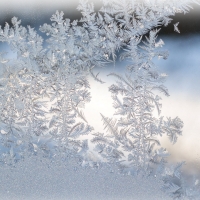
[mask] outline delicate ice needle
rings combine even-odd
[[[174,24],[174,31],[178,33],[180,33],[180,29],[179,31],[178,26],[179,22],[178,22]]]

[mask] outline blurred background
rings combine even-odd
[[[159,66],[161,71],[168,73],[168,78],[165,84],[169,90],[170,96],[167,98],[163,96],[162,105],[163,103],[162,115],[173,117],[179,116],[184,122],[183,136],[179,138],[177,144],[171,146],[166,137],[162,139],[163,146],[167,148],[171,154],[170,160],[178,162],[184,160],[188,162],[184,169],[190,173],[200,173],[200,150],[199,146],[200,140],[200,6],[194,5],[192,10],[187,14],[178,14],[174,17],[172,17],[173,21],[170,25],[161,29],[159,36],[165,43],[164,49],[168,50],[170,54],[169,58],[166,60],[155,60],[155,63]],[[7,21],[10,24],[12,16],[15,16],[22,20],[22,25],[24,26],[29,25],[37,30],[44,23],[50,23],[50,17],[54,14],[56,10],[63,11],[65,13],[64,17],[72,19],[80,19],[81,15],[76,8],[78,4],[79,0],[58,0],[54,1],[40,0],[17,0],[0,0],[0,25],[3,27]],[[113,71],[122,73],[126,63],[121,62],[117,62],[115,67],[112,65],[106,67],[105,69],[101,70],[100,77],[106,84],[101,84],[91,80],[91,89],[92,99],[91,103],[86,106],[85,114],[89,122],[97,131],[101,132],[103,131],[103,127],[101,123],[100,112],[108,117],[112,117],[114,112],[112,108],[112,101],[110,93],[108,91],[108,86],[112,84],[114,80],[106,76],[108,73]],[[179,21],[180,34],[174,32],[174,26],[172,25]],[[2,43],[0,43],[0,51],[9,51],[9,47]],[[96,0],[95,3],[95,9],[98,10],[101,6],[101,2]],[[45,37],[44,33],[39,33],[41,36]],[[12,52],[8,54],[12,57]]]

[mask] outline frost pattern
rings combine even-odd
[[[167,51],[160,50],[165,43],[161,40],[157,41],[158,27],[162,25],[166,26],[172,21],[171,16],[181,12],[185,13],[189,12],[192,3],[200,3],[194,0],[150,1],[146,0],[103,0],[103,5],[99,12],[95,12],[93,4],[86,1],[81,1],[77,9],[83,14],[81,20],[63,19],[64,13],[56,11],[51,18],[52,24],[45,24],[40,27],[40,31],[46,34],[48,46],[45,48],[43,44],[43,38],[30,26],[25,27],[21,26],[21,21],[13,16],[11,28],[7,22],[4,27],[0,29],[0,41],[8,43],[12,51],[16,53],[17,58],[10,60],[4,58],[5,52],[1,52],[0,57],[1,68],[0,85],[0,145],[1,151],[0,160],[2,164],[13,166],[18,161],[34,155],[53,159],[58,156],[65,160],[73,156],[78,164],[84,166],[89,165],[94,168],[98,168],[102,162],[115,167],[125,174],[159,177],[163,184],[163,189],[175,199],[182,199],[186,198],[193,199],[199,199],[199,187],[198,180],[195,180],[192,187],[189,189],[181,173],[181,167],[184,163],[179,163],[175,166],[168,166],[166,159],[168,155],[167,150],[160,147],[158,136],[167,135],[172,143],[176,143],[178,136],[182,134],[183,122],[177,117],[173,119],[160,116],[161,106],[159,92],[169,97],[168,89],[162,84],[168,75],[160,73],[153,61],[155,57],[167,59],[168,55]],[[118,80],[108,88],[112,95],[117,117],[109,118],[101,114],[105,129],[105,133],[97,133],[88,123],[83,112],[84,105],[90,102],[90,85],[88,81],[89,75],[102,84],[99,74],[95,74],[94,69],[105,66],[111,62],[115,62],[118,57],[130,61],[124,75],[114,73],[108,74]],[[97,162],[91,159],[89,155],[97,153],[102,159]],[[178,22],[174,26],[174,30],[179,33]],[[157,109],[157,117],[152,112]],[[91,149],[90,144],[95,148]]]
[[[167,156],[167,152],[162,148],[155,150],[155,146],[161,146],[157,136],[162,136],[163,134],[167,134],[171,142],[175,143],[178,135],[181,135],[181,130],[183,126],[183,122],[177,117],[175,119],[167,118],[165,121],[163,116],[156,118],[153,114],[154,109],[156,108],[159,116],[161,109],[160,97],[153,93],[155,89],[163,93],[167,96],[169,96],[167,89],[161,84],[164,80],[166,76],[165,74],[159,74],[152,62],[153,57],[158,55],[155,49],[157,49],[155,42],[156,35],[158,31],[156,30],[150,32],[150,36],[146,38],[147,42],[143,42],[144,46],[139,47],[146,51],[142,52],[134,45],[132,46],[133,41],[127,47],[127,51],[121,56],[123,57],[133,59],[133,63],[129,65],[125,77],[114,73],[108,75],[113,76],[118,79],[117,83],[110,86],[109,91],[111,92],[114,103],[113,105],[116,110],[115,115],[119,115],[121,116],[118,120],[106,118],[106,117],[102,115],[102,119],[105,127],[108,131],[108,135],[102,136],[108,139],[101,142],[101,139],[97,140],[100,135],[94,138],[94,142],[97,143],[96,149],[101,147],[100,153],[109,160],[120,162],[120,167],[131,168],[132,173],[138,173],[139,171],[143,171],[143,173],[151,173],[152,169],[152,165],[158,164]],[[110,145],[111,138],[113,138],[113,143]],[[149,59],[149,54],[152,55]],[[138,38],[136,38],[136,39],[138,43]]]

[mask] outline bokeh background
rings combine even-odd
[[[161,29],[159,36],[165,42],[165,46],[163,48],[169,51],[169,58],[166,60],[155,60],[161,71],[168,73],[168,78],[165,84],[168,89],[169,89],[170,97],[165,97],[161,95],[163,100],[162,101],[163,106],[161,115],[173,117],[179,116],[184,122],[183,136],[180,137],[175,145],[171,145],[166,138],[162,138],[162,145],[167,148],[171,154],[170,161],[177,162],[184,160],[188,163],[184,168],[186,172],[194,174],[200,174],[200,88],[200,6],[196,5],[193,5],[193,9],[187,14],[178,14],[172,18],[173,20],[170,25]],[[0,25],[3,27],[7,21],[10,24],[12,16],[15,16],[22,20],[22,26],[30,25],[37,30],[44,23],[51,23],[50,20],[51,15],[55,13],[55,10],[64,11],[66,18],[75,19],[80,19],[81,15],[76,8],[78,4],[79,0],[58,0],[54,1],[40,0],[17,0],[0,0]],[[103,84],[90,80],[91,84],[91,88],[92,100],[90,104],[86,105],[85,114],[89,122],[97,131],[102,132],[103,130],[103,124],[101,123],[100,112],[108,117],[112,117],[114,112],[112,108],[112,101],[110,93],[108,91],[108,86],[112,84],[114,80],[106,76],[110,72],[114,71],[122,74],[126,63],[122,62],[117,62],[115,66],[110,65],[100,70],[100,78],[107,83]],[[12,57],[13,55],[4,43],[0,43],[0,51],[8,51],[8,56]],[[174,32],[174,26],[172,25],[179,21],[180,34]],[[95,0],[95,9],[98,10],[102,2]],[[39,33],[41,36],[46,37],[43,33]]]

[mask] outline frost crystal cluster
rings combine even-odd
[[[7,23],[0,30],[0,41],[7,43],[15,54],[15,58],[9,60],[4,56],[5,52],[0,53],[0,148],[0,163],[7,165],[12,165],[28,156],[46,157],[52,159],[59,157],[63,159],[76,158],[79,165],[89,165],[93,168],[105,163],[112,167],[116,167],[123,173],[132,175],[157,176],[163,181],[163,188],[175,199],[199,199],[199,187],[197,179],[189,189],[185,182],[180,171],[183,162],[171,167],[166,165],[167,150],[161,147],[158,137],[167,135],[172,143],[176,143],[178,136],[182,134],[183,122],[177,117],[173,119],[160,116],[161,106],[158,91],[169,97],[167,88],[163,84],[167,75],[159,72],[153,61],[155,57],[167,59],[168,52],[160,50],[165,43],[161,40],[157,41],[157,36],[162,25],[166,26],[172,21],[171,16],[181,12],[185,13],[189,12],[192,3],[200,3],[194,0],[117,0],[103,0],[103,5],[99,12],[95,12],[93,4],[81,0],[78,9],[82,14],[82,18],[78,20],[63,19],[64,13],[57,11],[51,18],[52,24],[44,24],[39,30],[47,35],[46,47],[42,38],[30,25],[26,28],[21,26],[21,22],[16,17],[12,18],[12,27]],[[115,116],[111,119],[101,114],[105,132],[101,133],[97,132],[88,123],[83,113],[84,105],[90,102],[90,85],[88,81],[89,75],[100,83],[104,83],[94,71],[100,67],[104,67],[111,62],[115,62],[118,57],[130,63],[126,68],[124,75],[114,73],[108,74],[118,80],[109,87],[114,102]],[[87,158],[90,151],[100,157],[98,162]],[[179,33],[178,22],[174,26],[175,31]]]

